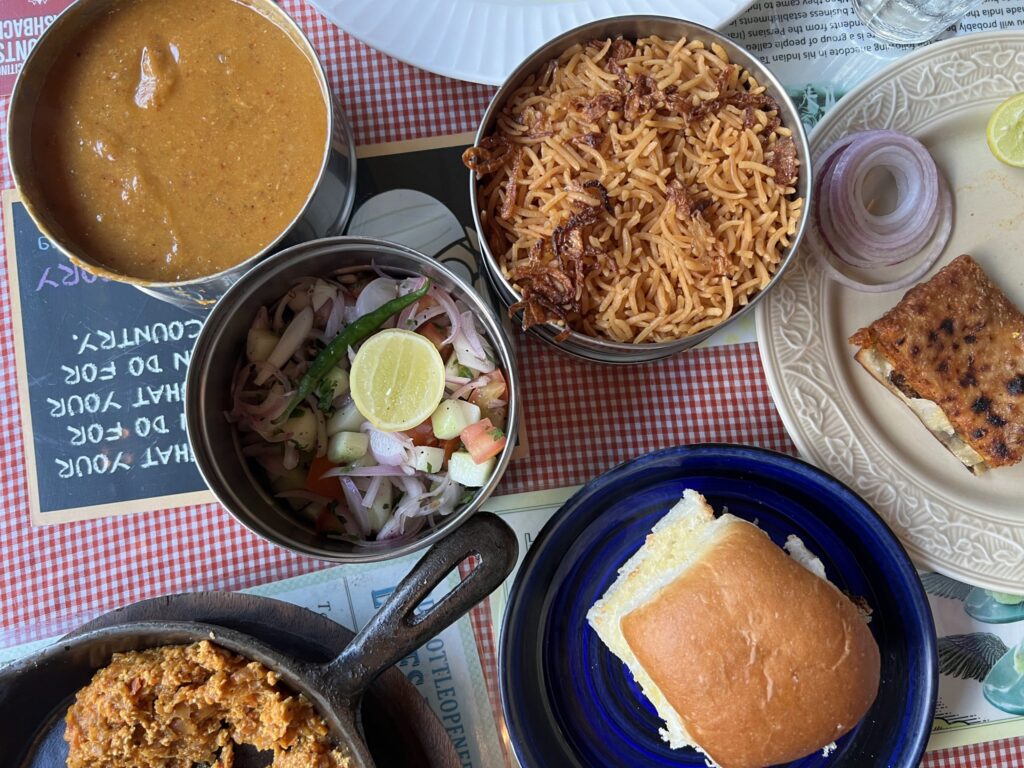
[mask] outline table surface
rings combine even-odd
[[[203,505],[38,528],[29,525],[29,504],[16,381],[10,295],[0,231],[0,439],[5,447],[0,456],[3,512],[0,525],[0,644],[11,645],[62,632],[101,612],[155,595],[202,590],[237,590],[330,566],[271,546],[242,528],[219,505]],[[572,360],[519,333],[516,339],[532,454],[509,469],[500,489],[504,494],[584,483],[619,462],[656,449],[684,443],[735,442],[795,453],[771,399],[755,344],[700,349],[670,360],[627,369],[597,366]],[[326,63],[329,79],[348,116],[360,146],[475,130],[494,88],[448,79],[410,67],[374,50],[335,27],[303,0],[283,0]],[[929,768],[1024,766],[1024,737],[932,753],[923,762]],[[474,612],[473,625],[496,707],[496,660],[490,618],[483,609]],[[1,187],[12,187],[5,142],[0,143]],[[0,97],[0,135],[5,136],[9,96]],[[574,381],[574,396],[567,398],[560,383]]]

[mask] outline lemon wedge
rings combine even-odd
[[[424,336],[410,331],[388,328],[372,336],[363,343],[356,354],[351,367],[350,382],[351,395],[358,410],[378,429],[391,432],[411,429],[428,419],[443,399],[445,388],[445,369],[443,360],[434,344]]]
[[[986,130],[988,145],[994,156],[1002,162],[1015,167],[1024,167],[1024,92],[1011,97],[998,106],[990,118]]]

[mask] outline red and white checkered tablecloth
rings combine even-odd
[[[236,590],[329,566],[270,546],[244,529],[215,504],[38,528],[29,525],[28,493],[17,392],[11,311],[2,236],[0,231],[0,487],[0,645],[11,645],[64,631],[94,615],[137,600],[168,593],[205,590]],[[512,467],[500,490],[511,493],[582,483],[621,461],[652,450],[676,444],[715,441],[743,443],[794,452],[770,397],[755,345],[750,344],[696,351],[675,359],[636,368],[609,368],[572,361],[527,336],[517,339],[531,456]],[[340,31],[302,0],[282,0],[326,62],[329,78],[354,128],[357,144],[373,144],[474,130],[494,89],[432,75],[387,57]],[[926,768],[1016,768],[1024,765],[1024,738],[934,753],[925,759]],[[489,616],[483,608],[473,618],[484,667],[496,698],[496,657]],[[12,186],[5,145],[0,141],[0,181],[5,188]],[[0,98],[0,135],[5,136],[9,97]],[[573,381],[574,397],[564,397],[565,381]]]

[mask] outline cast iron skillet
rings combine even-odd
[[[87,684],[96,670],[108,664],[113,653],[172,644],[185,644],[205,639],[259,662],[278,673],[288,687],[305,695],[326,721],[337,744],[348,749],[354,768],[372,768],[374,764],[364,740],[358,714],[361,695],[379,674],[452,624],[502,583],[515,565],[519,546],[512,530],[494,514],[480,512],[443,540],[434,545],[402,581],[381,608],[338,657],[323,665],[295,659],[243,632],[198,622],[170,621],[139,622],[93,630],[67,639],[0,671],[0,721],[6,721],[8,734],[24,733],[27,737],[22,745],[5,746],[7,764],[27,768],[36,764],[34,756],[63,731],[63,716],[75,693]],[[472,573],[429,609],[416,613],[415,608],[459,563],[474,554],[480,561]],[[248,751],[235,757],[238,768],[267,765],[267,754]]]

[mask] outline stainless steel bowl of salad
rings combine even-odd
[[[313,241],[282,251],[256,266],[227,291],[214,308],[195,344],[186,381],[186,424],[198,469],[223,506],[254,533],[296,552],[337,562],[367,562],[401,556],[438,540],[476,511],[498,484],[516,444],[518,413],[516,368],[510,344],[492,310],[459,277],[434,260],[403,246],[365,238],[340,237]]]

